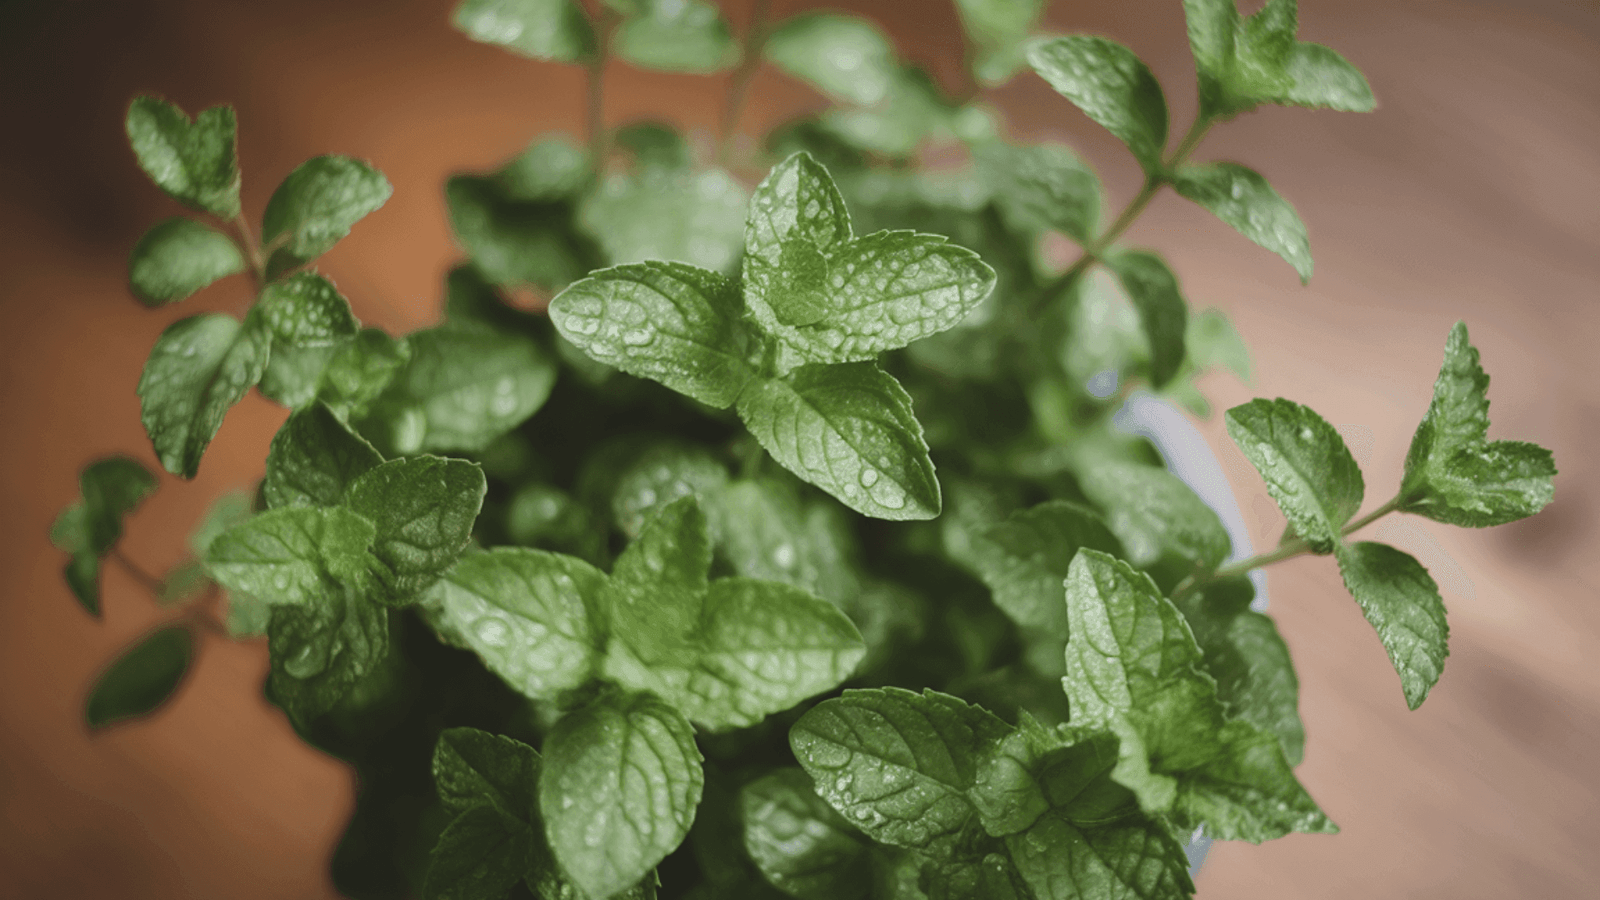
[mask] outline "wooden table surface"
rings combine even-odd
[[[1253,164],[1298,206],[1310,229],[1318,274],[1304,289],[1287,266],[1172,195],[1160,198],[1128,238],[1167,252],[1195,306],[1217,305],[1233,317],[1256,354],[1257,385],[1216,377],[1207,387],[1220,408],[1256,395],[1293,397],[1346,429],[1376,501],[1392,490],[1411,431],[1426,406],[1449,326],[1465,318],[1492,378],[1493,436],[1533,439],[1554,449],[1560,469],[1555,503],[1537,518],[1490,532],[1468,532],[1408,518],[1378,525],[1376,535],[1414,553],[1435,572],[1451,612],[1451,655],[1442,681],[1421,711],[1409,713],[1381,648],[1325,558],[1292,561],[1270,571],[1271,604],[1299,666],[1309,747],[1301,778],[1344,832],[1217,847],[1198,882],[1202,898],[1594,898],[1600,800],[1600,611],[1595,447],[1600,447],[1600,365],[1600,6],[1589,0],[1414,2],[1306,0],[1300,37],[1335,46],[1368,74],[1381,106],[1371,115],[1268,109],[1216,130],[1197,155]],[[324,260],[362,319],[395,331],[425,326],[438,316],[441,276],[454,259],[439,186],[449,171],[490,167],[540,132],[581,128],[580,77],[574,70],[523,62],[452,33],[444,0],[244,3],[12,0],[0,15],[0,405],[0,500],[0,896],[36,898],[317,898],[331,896],[325,862],[350,806],[351,781],[341,766],[302,746],[258,692],[267,661],[263,643],[206,646],[196,676],[158,718],[89,740],[78,720],[83,696],[99,665],[161,615],[120,572],[107,574],[105,620],[89,621],[66,594],[46,531],[89,457],[120,451],[154,463],[131,387],[162,325],[198,309],[237,308],[243,287],[218,287],[184,311],[142,311],[124,289],[126,253],[141,232],[173,208],[142,180],[121,140],[121,116],[133,92],[161,92],[190,109],[227,101],[239,109],[246,210],[258,213],[275,181],[306,156],[332,151],[374,159],[396,185],[395,197]],[[156,569],[178,560],[187,528],[217,493],[253,483],[282,411],[253,395],[230,414],[194,483],[170,479],[133,521],[127,550]],[[1169,87],[1177,123],[1192,114],[1192,73],[1176,0],[1055,3],[1051,29],[1103,33],[1133,45]],[[1117,204],[1133,193],[1138,175],[1113,141],[1031,76],[995,94],[1021,136],[1067,139],[1100,167]],[[616,68],[609,84],[611,121],[664,112],[689,127],[712,128],[726,79],[648,75]],[[841,1],[891,26],[904,53],[946,78],[958,71],[954,21],[945,2]],[[1216,419],[1201,424],[1222,457],[1259,542],[1274,539],[1282,521]],[[816,103],[802,87],[763,72],[745,126],[752,131]]]

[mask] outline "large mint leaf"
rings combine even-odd
[[[1121,552],[1121,544],[1094,510],[1068,501],[1049,501],[1012,514],[1006,521],[990,528],[973,542],[971,556],[981,578],[989,586],[996,604],[1020,625],[1064,641],[1068,633],[1067,612],[1063,597],[1063,583],[1080,546],[1116,554]]]
[[[498,45],[527,58],[560,62],[581,62],[593,56],[596,44],[594,32],[581,6],[574,0],[463,0],[452,13],[452,25],[473,40]]]
[[[344,508],[291,507],[266,511],[234,526],[209,542],[204,559],[211,578],[230,591],[249,595],[270,604],[312,604],[344,584],[360,589],[372,560],[368,554],[377,533],[371,520]]]
[[[1051,39],[1030,46],[1027,57],[1034,70],[1061,94],[1127,145],[1148,175],[1155,176],[1163,170],[1162,156],[1167,137],[1168,111],[1160,86],[1147,66],[1129,48],[1105,38],[1079,35]]]
[[[523,822],[537,821],[537,786],[541,759],[535,749],[514,739],[473,728],[459,727],[445,730],[440,734],[432,759],[432,773],[435,786],[444,807],[452,813],[460,813],[476,806],[491,806]]]
[[[1360,542],[1338,548],[1337,557],[1345,585],[1377,632],[1401,680],[1407,704],[1413,710],[1419,707],[1440,676],[1448,651],[1448,625],[1441,596],[1434,580],[1415,558],[1391,546],[1373,542]]]
[[[639,172],[609,176],[592,192],[585,196],[578,210],[578,222],[594,239],[613,264],[637,263],[650,260],[679,262],[722,273],[734,270],[743,245],[747,197],[744,187],[723,169],[689,172],[687,166],[672,170],[642,165]]]
[[[218,279],[245,271],[246,264],[237,246],[231,238],[199,222],[183,217],[165,219],[150,229],[133,248],[129,260],[129,282],[132,293],[144,306],[155,307],[184,299]]]
[[[386,451],[404,455],[425,452],[479,451],[521,424],[543,406],[554,386],[558,367],[549,350],[529,336],[480,327],[448,325],[409,334],[410,357],[394,375],[374,404],[364,427]]]
[[[1213,679],[1201,672],[1202,654],[1181,614],[1144,574],[1105,554],[1084,549],[1075,560],[1066,585],[1071,631],[1066,651],[1067,674],[1063,680],[1076,725],[1111,729],[1120,740],[1120,756],[1112,778],[1134,792],[1146,814],[1175,816],[1183,828],[1205,823],[1208,833],[1219,839],[1260,842],[1292,832],[1332,832],[1335,828],[1297,782],[1277,737],[1244,720],[1227,718]]]
[[[966,33],[974,48],[969,63],[975,78],[984,86],[996,86],[1008,80],[1025,63],[1024,44],[1045,6],[1045,0],[956,0],[956,7]]]
[[[783,371],[805,362],[830,363],[874,360],[880,353],[954,327],[991,293],[996,273],[970,251],[947,243],[945,237],[906,231],[885,231],[852,240],[849,219],[829,174],[806,154],[796,154],[772,170],[753,195],[746,228],[745,299],[756,322],[782,342],[784,353],[777,363]]]
[[[1104,262],[1116,275],[1138,312],[1150,349],[1150,380],[1153,387],[1158,389],[1166,385],[1180,370],[1185,359],[1188,307],[1174,275],[1162,257],[1154,253],[1140,250],[1126,250],[1106,255]]]
[[[330,507],[341,504],[351,484],[361,475],[383,463],[383,458],[367,441],[355,433],[324,404],[319,403],[291,415],[271,441],[262,490],[269,507],[308,506]]]
[[[835,366],[806,366],[781,378],[756,381],[739,397],[738,413],[753,436],[781,465],[865,515],[892,520],[935,518],[940,508],[940,492],[921,427],[912,412],[910,398],[897,381],[870,362]]]
[[[277,247],[268,261],[269,275],[304,265],[332,248],[358,221],[383,206],[392,193],[392,186],[381,173],[363,161],[348,157],[327,155],[312,158],[294,169],[273,193],[263,213],[262,240],[264,245]]]
[[[1164,826],[1148,819],[1125,823],[1087,824],[1075,822],[1060,813],[1050,812],[1022,834],[1008,837],[1005,843],[1015,867],[1036,897],[1060,900],[1178,900],[1192,896],[1193,884],[1187,873],[1188,861],[1181,847]]]
[[[764,58],[788,74],[807,82],[838,100],[863,106],[874,106],[888,97],[898,70],[894,50],[887,37],[873,24],[863,19],[831,13],[810,13],[791,18],[781,23],[768,37],[763,47]]]
[[[1219,517],[1189,486],[1165,469],[1133,463],[1107,460],[1085,465],[1078,473],[1080,485],[1087,496],[1104,509],[1107,523],[1127,550],[1127,558],[1136,565],[1147,566],[1157,561],[1166,551],[1207,567],[1215,567],[1227,557],[1231,548],[1230,538]]]
[[[766,879],[789,896],[805,900],[864,900],[869,890],[872,865],[869,846],[864,837],[814,792],[810,778],[799,768],[780,769],[745,785],[740,791],[739,800],[745,850]]]
[[[602,639],[591,611],[606,583],[605,575],[577,558],[524,548],[496,548],[486,553],[471,553],[458,560],[429,598],[430,614],[437,628],[479,655],[487,667],[518,692],[533,699],[556,699],[562,691],[580,687],[593,676]]]
[[[1275,400],[1257,399],[1229,410],[1226,415],[1228,433],[1264,479],[1269,492],[1287,517],[1294,532],[1320,553],[1328,553],[1340,541],[1343,529],[1361,505],[1364,492],[1362,473],[1338,431],[1308,407],[1280,398]]]
[[[715,273],[678,263],[651,262],[605,269],[567,288],[550,303],[551,318],[562,335],[593,358],[634,375],[649,378],[716,408],[732,405],[752,376],[746,358],[751,340],[742,321],[737,284]]]
[[[976,814],[966,792],[973,787],[982,756],[1010,730],[994,715],[945,694],[888,689],[846,691],[841,698],[825,701],[806,713],[791,729],[790,742],[797,759],[812,777],[819,795],[869,836],[878,841],[937,854],[948,853]]]
[[[1306,228],[1293,206],[1273,189],[1262,175],[1244,166],[1226,161],[1201,165],[1180,167],[1174,177],[1174,186],[1179,194],[1205,208],[1246,237],[1278,255],[1295,268],[1303,284],[1312,276],[1313,264]]]
[[[560,719],[544,744],[544,771],[539,784],[539,804],[549,842],[563,870],[589,896],[605,898],[631,887],[684,840],[702,795],[704,777],[691,726],[676,710],[646,693],[603,698]]]
[[[374,574],[385,589],[387,602],[404,605],[433,584],[456,560],[468,542],[488,486],[480,465],[462,460],[423,456],[386,462],[362,474],[351,485],[345,501],[349,508],[373,521],[377,531],[371,554],[375,557]]]
[[[130,105],[125,124],[128,138],[141,167],[164,192],[190,208],[211,213],[223,219],[232,219],[240,213],[240,179],[235,148],[237,126],[233,108],[224,106],[206,109],[192,122],[183,111],[171,103],[148,96],[139,96]]]
[[[373,672],[385,658],[389,649],[388,612],[346,584],[303,604],[273,606],[267,632],[272,667],[267,686],[268,698],[284,710],[296,727],[304,731],[315,719],[334,708],[362,678]],[[306,513],[314,510],[286,510],[285,513]]]
[[[1480,366],[1478,350],[1471,345],[1465,324],[1458,322],[1451,331],[1430,407],[1414,435],[1407,457],[1400,495],[1400,509],[1451,524],[1473,527],[1498,525],[1537,513],[1553,499],[1553,477],[1556,472],[1551,452],[1536,445],[1511,441],[1487,442],[1489,378]]]
[[[163,467],[173,474],[193,478],[205,449],[219,428],[228,409],[262,378],[270,350],[270,335],[253,316],[244,323],[228,315],[211,313],[182,319],[167,328],[158,339],[143,370],[137,391],[142,403],[142,421]]]
[[[465,811],[446,826],[431,853],[422,892],[423,900],[503,900],[524,876],[533,860],[533,846],[537,836],[530,826],[491,806],[476,806]]]
[[[189,629],[181,625],[169,625],[155,630],[126,651],[98,676],[86,702],[85,719],[91,730],[97,730],[120,721],[146,715],[158,709],[178,688],[189,668],[194,652],[194,639]]]
[[[313,347],[334,345],[355,337],[360,328],[348,302],[327,278],[315,272],[300,272],[265,287],[258,298],[258,309],[264,326],[272,333],[275,353],[280,347]]]
[[[975,158],[980,176],[993,195],[994,200],[1011,223],[1026,230],[1053,230],[1062,232],[1082,244],[1088,243],[1098,230],[1101,204],[1100,181],[1070,148],[1057,144],[1013,146],[997,141],[977,148]]]
[[[738,57],[738,47],[716,5],[705,0],[642,0],[638,13],[627,18],[616,31],[611,45],[621,58],[639,67],[664,71],[707,74],[732,66]]]

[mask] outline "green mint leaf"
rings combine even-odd
[[[1230,716],[1244,720],[1277,736],[1291,765],[1298,765],[1303,758],[1305,734],[1298,712],[1298,681],[1287,647],[1270,617],[1247,609],[1255,590],[1246,577],[1210,581],[1202,590],[1179,605],[1203,653],[1203,668],[1216,681],[1218,696],[1227,707]]]
[[[1295,268],[1303,284],[1309,281],[1313,268],[1306,228],[1292,205],[1278,194],[1259,173],[1235,163],[1219,162],[1202,165],[1180,167],[1174,175],[1174,186],[1179,194],[1205,208],[1249,239],[1278,255]]]
[[[926,894],[927,900],[1032,900],[1033,894],[1021,878],[1008,853],[988,853],[982,860],[970,859],[957,859],[944,862],[936,868],[928,867],[925,877],[928,883]]]
[[[465,0],[454,9],[451,20],[454,27],[475,41],[499,45],[517,54],[531,59],[561,62],[582,62],[592,57],[596,48],[595,34],[581,6],[573,0]]]
[[[743,241],[747,198],[744,187],[722,168],[698,172],[646,168],[636,173],[612,175],[601,182],[598,189],[586,195],[578,209],[578,221],[614,265],[656,260],[679,262],[718,272],[732,271],[739,259]]]
[[[657,121],[641,121],[617,128],[612,135],[612,145],[630,155],[635,171],[683,171],[693,166],[693,152],[684,135],[672,125]]]
[[[1181,900],[1192,896],[1194,886],[1187,873],[1188,861],[1181,847],[1163,826],[1152,821],[1094,824],[1075,822],[1057,812],[1047,813],[1025,833],[1006,838],[1006,847],[1022,879],[1039,898],[1103,898],[1119,900]]]
[[[217,432],[228,409],[262,378],[270,350],[270,335],[254,316],[242,323],[230,316],[212,313],[182,319],[167,328],[158,339],[145,366],[137,390],[142,402],[142,421],[163,467],[170,473],[187,478],[194,478],[206,446]]]
[[[133,510],[156,489],[156,478],[143,465],[128,457],[116,456],[95,461],[80,473],[80,491],[83,502],[83,524],[87,538],[86,551],[103,556],[121,538],[123,527],[123,517]]]
[[[769,36],[763,48],[764,58],[788,74],[808,83],[839,101],[865,106],[877,105],[888,97],[898,69],[894,48],[878,27],[865,19],[830,13],[810,13],[791,18],[781,23]]]
[[[702,0],[642,0],[638,13],[627,18],[616,30],[612,46],[620,58],[641,68],[665,71],[708,74],[731,66],[738,58],[738,47],[716,5]]]
[[[477,806],[489,805],[522,822],[536,822],[540,757],[535,749],[514,739],[473,728],[458,727],[447,729],[440,734],[432,759],[432,772],[435,786],[445,810],[459,814]]]
[[[592,610],[606,584],[606,576],[578,558],[531,549],[504,547],[463,556],[446,574],[429,599],[429,613],[435,627],[478,655],[488,669],[521,694],[534,699],[555,700],[562,692],[583,686],[594,676],[603,639]]]
[[[63,568],[63,576],[69,588],[84,610],[94,617],[99,618],[101,614],[99,581],[100,557],[85,553],[75,553]]]
[[[331,344],[303,346],[273,346],[268,362],[258,387],[263,396],[289,409],[301,409],[315,401],[322,390],[324,373],[350,342],[342,341]]]
[[[257,514],[214,538],[206,549],[205,562],[211,578],[231,592],[245,593],[271,604],[312,604],[344,583],[361,584],[371,562],[368,553],[377,535],[372,521],[345,508],[290,507]]]
[[[919,694],[896,688],[851,690],[808,711],[792,728],[789,741],[797,759],[814,780],[818,794],[875,841],[946,855],[976,814],[966,792],[973,787],[982,756],[1010,731],[1004,723],[988,712],[950,696],[929,691]]]
[[[473,263],[493,284],[526,285],[547,289],[562,287],[601,264],[591,241],[574,228],[572,204],[563,196],[553,200],[523,201],[517,195],[530,188],[500,176],[482,177],[461,175],[448,179],[445,192],[451,228],[457,242],[472,258]],[[534,185],[541,191],[553,191],[570,176],[558,172],[555,184]],[[583,182],[589,177],[585,168]]]
[[[271,668],[266,689],[270,700],[284,710],[295,727],[303,731],[317,718],[336,707],[359,681],[378,668],[390,650],[388,610],[370,601],[352,586],[342,585],[304,603],[273,606],[267,631]],[[316,514],[314,510],[295,509],[281,511],[285,514]]]
[[[1202,654],[1183,616],[1144,574],[1106,554],[1084,549],[1074,561],[1066,592],[1071,631],[1066,651],[1067,675],[1062,679],[1076,725],[1109,729],[1118,736],[1121,750],[1112,778],[1134,792],[1142,809],[1150,815],[1174,815],[1182,828],[1204,823],[1209,834],[1219,839],[1259,842],[1295,831],[1316,833],[1337,830],[1295,779],[1278,738],[1245,720],[1227,718],[1214,681],[1202,672]]]
[[[745,359],[752,339],[742,321],[737,284],[715,273],[678,263],[650,262],[604,269],[562,291],[550,304],[550,317],[562,335],[592,358],[632,374],[654,380],[711,406],[724,409],[735,401],[753,376]]]
[[[1320,553],[1329,553],[1340,541],[1343,527],[1360,507],[1365,485],[1358,466],[1337,430],[1309,408],[1281,398],[1275,400],[1257,399],[1229,410],[1226,415],[1228,433],[1264,479],[1269,492],[1287,517],[1294,532]]]
[[[429,452],[480,451],[520,425],[544,405],[554,385],[559,365],[543,344],[525,335],[469,325],[446,325],[408,335],[409,357],[374,401],[362,426],[390,454],[404,455]]]
[[[1197,68],[1202,117],[1227,118],[1263,103],[1329,108],[1347,111],[1370,111],[1375,105],[1364,76],[1340,56],[1322,45],[1296,41],[1297,5],[1293,0],[1273,0],[1247,19],[1241,20],[1233,0],[1185,0],[1189,37]]]
[[[1226,559],[1231,549],[1231,541],[1218,515],[1186,484],[1166,470],[1157,467],[1108,459],[1088,464],[1077,471],[1080,485],[1089,498],[1104,509],[1108,526],[1126,548],[1128,560],[1143,567],[1157,562],[1165,551],[1212,569]]]
[[[995,202],[1014,227],[1031,231],[1060,231],[1082,244],[1087,244],[1098,230],[1101,204],[1101,186],[1098,178],[1071,149],[1059,144],[1016,146],[994,141],[975,150],[975,159],[980,177],[992,193]]]
[[[235,148],[237,126],[233,108],[222,106],[205,109],[193,123],[183,111],[171,103],[148,96],[139,96],[131,103],[125,122],[128,138],[141,167],[164,192],[190,208],[211,213],[223,219],[232,219],[240,213],[240,179]]]
[[[320,403],[292,414],[271,441],[262,490],[268,507],[310,506],[331,507],[341,504],[351,484],[361,475],[383,463],[383,458],[369,443],[354,432],[325,405]]]
[[[869,846],[857,831],[814,792],[810,778],[799,768],[780,769],[745,785],[739,795],[744,847],[759,871],[771,884],[797,900],[838,900],[865,897],[872,874]]]
[[[203,559],[216,538],[230,529],[250,519],[254,514],[252,494],[241,491],[233,491],[223,494],[214,501],[191,534],[189,540],[190,549],[198,557]]]
[[[1374,542],[1360,542],[1339,547],[1337,557],[1345,585],[1377,632],[1400,679],[1408,708],[1417,710],[1439,678],[1448,652],[1448,627],[1443,602],[1435,581],[1415,558],[1391,546]]]
[[[422,892],[423,900],[504,900],[533,863],[533,844],[537,837],[532,828],[494,807],[478,806],[466,810],[446,826],[431,854]]]
[[[746,253],[771,266],[777,266],[784,244],[797,241],[807,243],[820,252],[849,241],[852,236],[849,213],[834,181],[825,168],[806,152],[796,152],[774,167],[756,189],[751,198],[746,230]],[[752,275],[747,263],[745,278],[750,279]],[[758,268],[757,276],[765,274]]]
[[[378,398],[412,356],[410,341],[393,339],[377,328],[362,329],[354,340],[337,348],[321,375],[320,397],[342,417],[360,416]]]
[[[802,367],[781,378],[756,381],[739,397],[738,412],[749,431],[778,463],[866,516],[893,520],[929,519],[938,515],[941,503],[939,487],[920,425],[912,412],[910,398],[896,380],[870,362],[844,365]]]
[[[256,303],[264,325],[271,331],[274,351],[282,347],[317,347],[334,345],[355,337],[361,328],[348,302],[327,278],[315,272],[305,271],[264,287]]]
[[[85,710],[85,719],[92,732],[124,720],[148,715],[165,703],[178,688],[189,668],[194,652],[193,637],[188,628],[180,625],[159,627],[125,652],[99,675],[89,694]]]
[[[735,482],[722,488],[706,509],[713,533],[718,535],[718,551],[740,576],[789,584],[836,603],[843,603],[859,595],[859,584],[854,571],[855,535],[839,508],[820,501],[803,503],[791,483],[770,478]]]
[[[694,496],[685,496],[667,505],[647,521],[636,539],[619,555],[613,568],[611,584],[621,593],[607,604],[615,615],[628,618],[628,608],[634,604],[643,604],[638,622],[656,621],[657,627],[649,631],[651,638],[687,633],[698,616],[699,597],[707,587],[712,554],[705,516]]]
[[[703,446],[675,441],[665,441],[646,447],[617,475],[610,502],[611,513],[618,528],[631,539],[639,536],[648,522],[659,512],[681,497],[695,495],[708,505],[703,510],[709,518],[716,507],[714,499],[720,497],[729,480],[727,467],[717,456]],[[710,533],[716,537],[718,530],[711,526]]]
[[[361,219],[383,206],[392,193],[392,186],[382,174],[363,161],[343,156],[324,155],[312,158],[292,171],[272,194],[263,213],[262,240],[264,246],[281,244],[268,260],[269,277],[310,262],[330,249]]]
[[[990,587],[996,605],[1020,625],[1064,641],[1069,633],[1062,585],[1080,546],[1117,554],[1122,552],[1121,544],[1108,529],[1098,513],[1086,507],[1066,501],[1049,501],[1012,514],[1005,522],[991,527],[972,543],[972,560],[982,580]]]
[[[537,140],[495,173],[493,178],[506,199],[524,203],[555,203],[569,198],[580,192],[591,180],[591,161],[586,149],[563,137],[551,137]],[[620,136],[614,140],[621,143]]]
[[[462,460],[424,456],[388,461],[362,474],[351,485],[345,502],[350,509],[372,520],[377,530],[372,550],[375,576],[387,591],[387,602],[403,605],[412,601],[452,566],[467,544],[487,490],[486,479],[479,465]]]
[[[1216,365],[1227,368],[1244,384],[1250,384],[1253,380],[1250,352],[1243,339],[1225,315],[1215,308],[1209,308],[1189,318],[1185,339],[1188,360],[1200,371]]]
[[[957,128],[975,118],[981,121],[985,115],[982,111],[970,112],[965,118],[946,100],[941,89],[926,71],[912,66],[903,66],[895,73],[885,100],[869,108],[838,107],[824,111],[819,119],[822,128],[837,140],[859,151],[899,160],[909,158],[927,140],[937,135],[949,139],[955,137]],[[982,138],[992,138],[993,128],[977,130]]]
[[[1150,379],[1153,388],[1160,389],[1178,374],[1185,359],[1188,306],[1181,292],[1176,278],[1162,257],[1152,252],[1137,250],[1125,250],[1106,255],[1103,261],[1117,277],[1137,310],[1150,348]]]
[[[129,286],[136,298],[147,307],[155,307],[185,299],[218,279],[245,271],[246,264],[237,246],[229,237],[199,222],[183,217],[173,217],[160,222],[142,236],[131,252],[129,260]]]
[[[1147,66],[1129,48],[1104,38],[1080,35],[1052,39],[1031,45],[1027,57],[1033,69],[1057,91],[1125,144],[1150,177],[1163,171],[1162,156],[1167,137],[1168,111],[1160,86]]]
[[[981,85],[996,86],[1007,81],[1025,63],[1024,44],[1046,5],[1044,0],[956,0],[956,7],[969,41],[974,45],[970,60],[971,71]]]
[[[1377,106],[1370,87],[1362,73],[1335,51],[1322,45],[1299,41],[1288,56],[1284,67],[1294,85],[1273,100],[1280,104],[1358,112],[1370,112]]]
[[[1471,345],[1466,325],[1459,322],[1452,329],[1430,407],[1414,435],[1407,457],[1400,495],[1400,509],[1451,524],[1472,527],[1499,525],[1537,513],[1553,499],[1553,477],[1556,472],[1551,452],[1536,445],[1510,441],[1487,442],[1489,378],[1480,365],[1478,350]]]
[[[590,897],[607,897],[631,887],[685,839],[705,784],[700,753],[695,745],[691,725],[674,709],[649,694],[630,694],[599,700],[562,718],[545,739],[544,771],[539,784],[539,804],[550,845],[563,870]]]

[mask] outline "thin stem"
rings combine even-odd
[[[1210,578],[1222,578],[1245,574],[1252,569],[1264,566],[1310,552],[1312,547],[1304,540],[1296,537],[1285,541],[1272,552],[1251,557],[1215,570]],[[1361,518],[1350,523],[1341,530],[1341,536],[1347,536],[1369,525],[1398,508],[1399,499],[1398,495]]]
[[[238,243],[246,258],[258,289],[265,283],[265,260],[261,249],[255,239],[245,216],[241,211],[231,222],[238,233]]]
[[[612,31],[618,18],[616,13],[607,8],[602,10],[596,25],[596,50],[588,66],[588,89],[587,122],[590,150],[596,173],[602,168],[609,150],[609,136],[604,124],[603,75],[609,56]]]
[[[1396,511],[1400,503],[1400,497],[1397,495],[1367,515],[1347,525],[1343,530],[1342,535],[1349,535],[1371,524],[1389,513]]]
[[[136,581],[159,598],[165,586],[164,580],[151,574],[123,553],[120,548],[113,548],[109,555]]]
[[[744,36],[741,61],[731,76],[730,86],[721,121],[717,156],[718,164],[724,167],[728,165],[739,120],[745,107],[750,82],[760,63],[761,53],[768,36],[766,25],[771,0],[755,0],[750,24]]]

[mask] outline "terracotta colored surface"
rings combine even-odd
[[[1292,561],[1271,572],[1271,602],[1300,666],[1309,749],[1301,775],[1344,833],[1219,847],[1200,880],[1202,897],[1576,898],[1594,896],[1600,717],[1595,447],[1600,441],[1594,346],[1600,330],[1600,7],[1584,1],[1404,3],[1307,0],[1301,37],[1336,46],[1368,73],[1383,107],[1369,117],[1272,109],[1216,131],[1198,156],[1249,161],[1300,207],[1312,232],[1318,276],[1302,289],[1288,267],[1169,194],[1129,236],[1167,251],[1196,306],[1218,305],[1232,315],[1256,352],[1259,382],[1252,390],[1220,377],[1209,387],[1220,407],[1257,395],[1295,397],[1345,426],[1367,469],[1370,501],[1388,496],[1453,320],[1466,318],[1493,378],[1495,435],[1532,438],[1554,448],[1561,466],[1556,503],[1538,519],[1484,534],[1402,520],[1375,530],[1434,568],[1452,611],[1452,659],[1424,710],[1408,714],[1380,647],[1325,560]],[[67,596],[45,534],[52,515],[74,494],[76,469],[94,455],[125,451],[152,460],[131,389],[153,338],[167,322],[200,308],[237,309],[246,299],[237,285],[215,289],[185,312],[143,312],[123,289],[125,253],[149,222],[176,211],[142,180],[120,140],[121,112],[135,91],[163,92],[189,109],[229,101],[239,109],[246,210],[258,214],[273,183],[306,156],[335,151],[374,159],[397,186],[395,197],[324,262],[365,321],[401,331],[431,322],[452,259],[439,185],[451,169],[489,167],[543,130],[580,128],[580,75],[471,44],[448,30],[446,2],[10,2],[0,20],[0,361],[0,485],[0,895],[7,897],[313,898],[331,896],[324,864],[351,801],[347,773],[301,745],[259,695],[265,647],[208,645],[196,676],[159,718],[89,741],[78,722],[83,694],[100,664],[162,615],[117,571],[106,578],[106,620],[91,623]],[[265,445],[284,413],[254,397],[233,410],[193,484],[170,480],[134,521],[127,551],[157,569],[180,558],[183,534],[213,496],[259,478]],[[1192,76],[1176,2],[1056,3],[1052,27],[1106,33],[1134,45],[1171,87],[1177,122],[1187,121]],[[998,93],[1023,135],[1064,137],[1100,165],[1114,196],[1127,198],[1137,176],[1116,145],[1033,78]],[[654,111],[701,129],[713,124],[724,81],[618,71],[609,90],[613,122]],[[904,52],[948,78],[957,72],[954,22],[944,2],[844,2],[891,25]],[[1205,423],[1264,542],[1282,527],[1259,483],[1214,421]],[[746,123],[749,131],[816,102],[802,88],[764,72]]]

